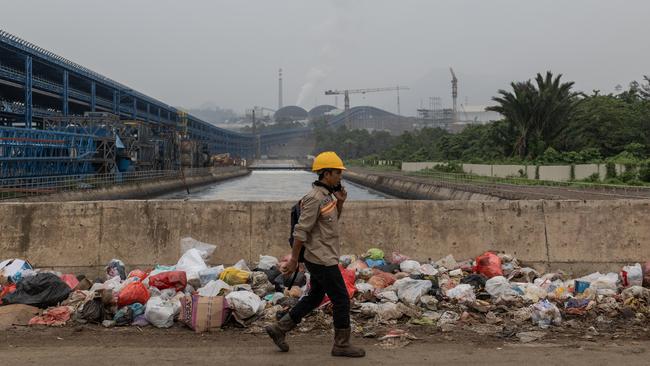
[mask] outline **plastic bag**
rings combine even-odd
[[[204,286],[211,281],[216,280],[218,279],[220,274],[224,271],[224,266],[222,265],[218,265],[220,266],[212,267],[199,271],[199,274],[201,285]]]
[[[431,276],[436,276],[439,272],[434,266],[428,263],[425,263],[420,266],[419,272],[424,275]]]
[[[159,297],[152,297],[147,301],[144,314],[147,321],[158,328],[168,328],[172,326],[174,321],[174,315],[175,313],[174,306],[171,301],[164,300]]]
[[[84,304],[81,309],[81,313],[80,317],[85,320],[91,323],[101,323],[105,318],[105,313],[104,306],[101,299],[97,298]]]
[[[207,297],[218,296],[222,290],[231,291],[232,287],[220,279],[215,281],[211,281],[204,286],[197,290],[199,295]]]
[[[542,299],[545,299],[548,295],[547,291],[540,287],[536,285],[532,284],[527,284],[529,285],[525,286],[524,293],[524,298],[531,301],[532,302],[537,302]]]
[[[14,304],[22,304],[36,306],[40,308],[46,308],[51,306],[55,306],[62,301],[68,298],[71,288],[62,280],[57,275],[50,273],[38,273],[36,275],[24,278],[17,283],[15,291],[6,295],[2,299],[3,305]]]
[[[353,262],[346,268],[348,269],[357,271],[363,269],[368,268],[368,266],[364,261],[360,260],[357,260]]]
[[[105,269],[106,273],[106,279],[110,279],[114,277],[119,276],[121,280],[126,280],[125,265],[121,260],[117,259],[112,259],[107,265]]]
[[[502,276],[498,276],[490,278],[486,281],[485,285],[485,289],[491,296],[495,298],[517,296],[517,291],[513,290],[510,284],[506,278]]]
[[[369,258],[365,260],[365,261],[369,268],[375,268],[373,267],[383,266],[386,264],[384,260],[383,259],[375,260]]]
[[[272,256],[260,255],[259,257],[259,261],[257,267],[258,269],[265,270],[269,270],[274,267],[276,267],[279,263],[278,259]]]
[[[642,286],[643,282],[643,273],[642,269],[641,264],[638,263],[632,266],[624,266],[621,271],[620,275],[622,282],[623,287],[637,286]]]
[[[146,272],[139,269],[137,269],[130,271],[127,277],[128,278],[134,278],[134,277],[140,280],[141,281],[145,279],[148,275]]]
[[[252,292],[244,291],[235,291],[226,295],[226,299],[235,316],[240,320],[244,320],[252,317],[263,310],[265,306],[265,302],[258,296]]]
[[[398,252],[393,252],[391,256],[390,261],[393,264],[398,264],[398,265],[404,261],[410,259],[408,256],[403,255]]]
[[[275,287],[268,279],[265,273],[260,271],[253,271],[251,275],[250,279],[252,291],[259,296],[263,297],[268,294],[275,292]]]
[[[251,273],[234,267],[229,267],[224,269],[224,271],[220,274],[219,279],[225,282],[230,285],[234,285],[243,284],[247,283],[250,277]]]
[[[33,269],[31,265],[27,261],[19,259],[8,259],[0,262],[0,278],[4,277],[9,281],[15,283],[19,282],[23,278],[23,274]]]
[[[587,282],[591,283],[589,287],[595,291],[598,295],[611,296],[616,295],[618,288],[618,282],[619,278],[617,273],[609,273],[604,275],[598,272],[586,276],[578,279],[578,280]]]
[[[393,286],[397,291],[398,298],[405,303],[413,305],[417,304],[421,296],[426,294],[432,287],[431,281],[425,280],[415,280],[407,277],[396,281]]]
[[[374,275],[370,278],[367,283],[373,287],[378,289],[382,289],[387,287],[386,281],[383,277]],[[358,289],[358,284],[357,287]]]
[[[400,263],[400,270],[407,273],[411,274],[415,274],[419,273],[419,270],[421,266],[419,262],[412,260],[406,260]]]
[[[70,318],[72,310],[69,306],[61,306],[59,307],[51,308],[44,312],[43,315],[35,317],[29,320],[29,325],[37,325],[60,326],[64,325]]]
[[[244,259],[242,259],[232,266],[233,267],[247,272],[251,272],[250,268],[249,268]]]
[[[339,257],[339,263],[345,267],[348,267],[352,262],[356,261],[356,256],[354,255],[343,255]]]
[[[140,282],[134,282],[129,284],[119,292],[118,299],[118,306],[121,307],[129,305],[135,303],[139,303],[144,304],[149,300],[150,296],[149,292],[145,286]]]
[[[460,284],[446,292],[446,296],[453,300],[455,300],[460,303],[473,303],[477,300],[474,292],[474,288],[468,284]]]
[[[551,324],[556,325],[560,325],[562,321],[561,314],[559,310],[555,304],[551,303],[547,300],[543,300],[531,306],[532,312],[532,319],[533,323],[544,329],[548,328]]]
[[[180,271],[169,271],[150,276],[148,282],[149,286],[162,290],[170,288],[173,288],[177,291],[183,291],[187,284],[186,272]]]
[[[450,270],[454,269],[458,267],[458,264],[453,255],[450,254],[445,257],[439,260],[434,264],[439,267],[443,267],[449,270]]]
[[[383,291],[381,292],[376,294],[377,299],[378,299],[383,302],[390,302],[395,303],[399,301],[399,299],[395,291]]]
[[[188,278],[199,278],[199,272],[208,268],[204,261],[202,255],[205,253],[198,249],[194,248],[190,249],[183,254],[176,265],[175,271],[182,271],[186,272]]]
[[[650,261],[648,261],[643,265],[642,269],[643,275],[643,284],[641,284],[645,287],[650,287]]]
[[[497,276],[503,276],[501,259],[495,254],[491,252],[487,252],[482,255],[476,258],[476,264],[473,269],[474,272],[479,273],[489,278]]]
[[[204,260],[208,258],[216,249],[216,245],[209,244],[207,243],[201,242],[190,237],[186,237],[181,239],[180,244],[180,254],[182,255],[191,249],[195,249],[199,251],[201,256]]]
[[[370,248],[366,253],[364,256],[365,257],[372,260],[383,260],[384,258],[384,253],[381,249],[375,248]]]
[[[79,283],[79,282],[76,277],[72,274],[65,274],[61,275],[61,279],[72,289],[76,289],[75,288]]]

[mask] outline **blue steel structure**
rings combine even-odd
[[[81,116],[86,112],[110,112],[123,118],[151,123],[152,130],[172,129],[184,133],[186,138],[207,144],[209,153],[229,153],[233,155],[248,158],[253,157],[258,149],[263,152],[273,145],[281,143],[293,138],[311,134],[311,129],[296,129],[259,134],[259,141],[253,134],[245,134],[219,128],[192,115],[187,115],[181,125],[180,116],[184,114],[179,110],[162,102],[11,34],[0,30],[0,126],[43,129],[43,118],[55,116]]]

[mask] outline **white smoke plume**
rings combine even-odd
[[[321,46],[319,50],[318,64],[311,67],[306,75],[306,81],[302,86],[295,105],[302,106],[312,100],[317,93],[322,93],[321,87],[323,82],[329,75],[332,68],[333,61],[343,54],[341,48],[350,42],[349,34],[353,34],[353,27],[354,23],[350,17],[351,11],[349,11],[350,2],[342,0],[334,0],[329,2],[332,6],[332,14],[323,21],[315,30],[315,41],[320,43]]]

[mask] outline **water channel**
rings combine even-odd
[[[317,177],[314,173],[298,170],[257,170],[246,176],[207,186],[190,189],[190,195],[185,191],[174,192],[157,198],[159,199],[219,200],[232,201],[297,201],[311,188],[311,184]],[[348,200],[380,200],[394,198],[384,194],[345,180],[343,184],[348,192]]]

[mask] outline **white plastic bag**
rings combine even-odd
[[[526,283],[524,284],[520,284],[524,289],[524,298],[533,302],[537,302],[542,299],[545,299],[548,295],[547,291],[542,288],[538,286],[533,284]]]
[[[552,303],[547,300],[543,300],[531,306],[532,312],[532,319],[533,323],[544,329],[548,328],[551,324],[556,325],[560,325],[562,321],[561,314],[559,310],[556,305]]]
[[[220,266],[212,267],[199,271],[199,274],[201,285],[204,286],[211,281],[216,280],[218,279],[220,274],[224,271],[224,266],[222,265],[218,265]]]
[[[176,270],[186,272],[187,278],[199,278],[199,272],[208,268],[203,259],[202,254],[203,252],[196,248],[192,248],[185,252],[181,257],[176,265]]]
[[[585,281],[590,283],[590,288],[595,291],[598,295],[611,296],[616,295],[618,286],[617,288],[619,278],[617,273],[608,273],[604,275],[598,272],[586,276],[577,280]]]
[[[383,291],[379,293],[376,294],[377,299],[378,299],[382,302],[387,302],[396,303],[400,300],[399,299],[395,291],[389,291]]]
[[[235,316],[236,316],[241,320],[247,319],[264,310],[265,302],[261,300],[259,296],[251,292],[245,291],[235,291],[226,295],[226,299]]]
[[[393,286],[397,291],[397,295],[400,300],[406,303],[413,305],[417,304],[421,296],[426,294],[432,287],[432,282],[425,280],[418,280],[412,279],[407,277],[396,281]]]
[[[233,264],[233,267],[244,271],[251,272],[252,272],[251,270],[246,263],[244,259],[240,259],[234,266]]]
[[[438,267],[444,267],[450,270],[452,270],[459,266],[458,265],[453,255],[450,254],[435,263]]]
[[[496,298],[503,297],[516,296],[517,292],[513,290],[510,284],[506,278],[502,276],[496,276],[491,278],[486,281],[485,289],[492,297]]]
[[[475,303],[476,299],[473,286],[466,284],[460,284],[446,292],[446,296],[453,300],[455,300],[460,303]]]
[[[173,303],[170,301],[166,301],[159,297],[152,297],[147,301],[145,311],[145,318],[153,325],[159,328],[168,328],[172,326],[174,321],[174,315],[175,311]]]
[[[222,280],[214,280],[209,282],[204,286],[197,290],[199,295],[207,297],[211,297],[218,296],[222,289],[225,289],[229,291],[233,288]]]
[[[355,286],[358,292],[362,293],[367,292],[371,292],[375,290],[375,289],[371,284],[363,282],[358,282],[360,283],[356,283]]]
[[[400,270],[403,272],[410,273],[408,274],[415,273],[419,273],[419,270],[421,266],[417,261],[411,260],[406,260],[400,263]]]
[[[201,257],[205,260],[215,251],[216,245],[209,244],[207,243],[201,242],[190,237],[186,237],[181,239],[180,244],[180,254],[182,255],[191,249],[197,249],[201,253]]]
[[[265,270],[269,270],[273,267],[278,265],[279,263],[278,259],[272,256],[263,255],[259,255],[259,262],[257,266],[258,269]]]
[[[421,274],[431,276],[436,276],[439,272],[434,266],[428,263],[427,263],[420,265],[419,271]]]
[[[625,266],[622,268],[621,275],[622,283],[624,287],[638,286],[642,286],[643,282],[643,273],[642,268],[640,263],[636,263],[635,265],[631,266]]]

